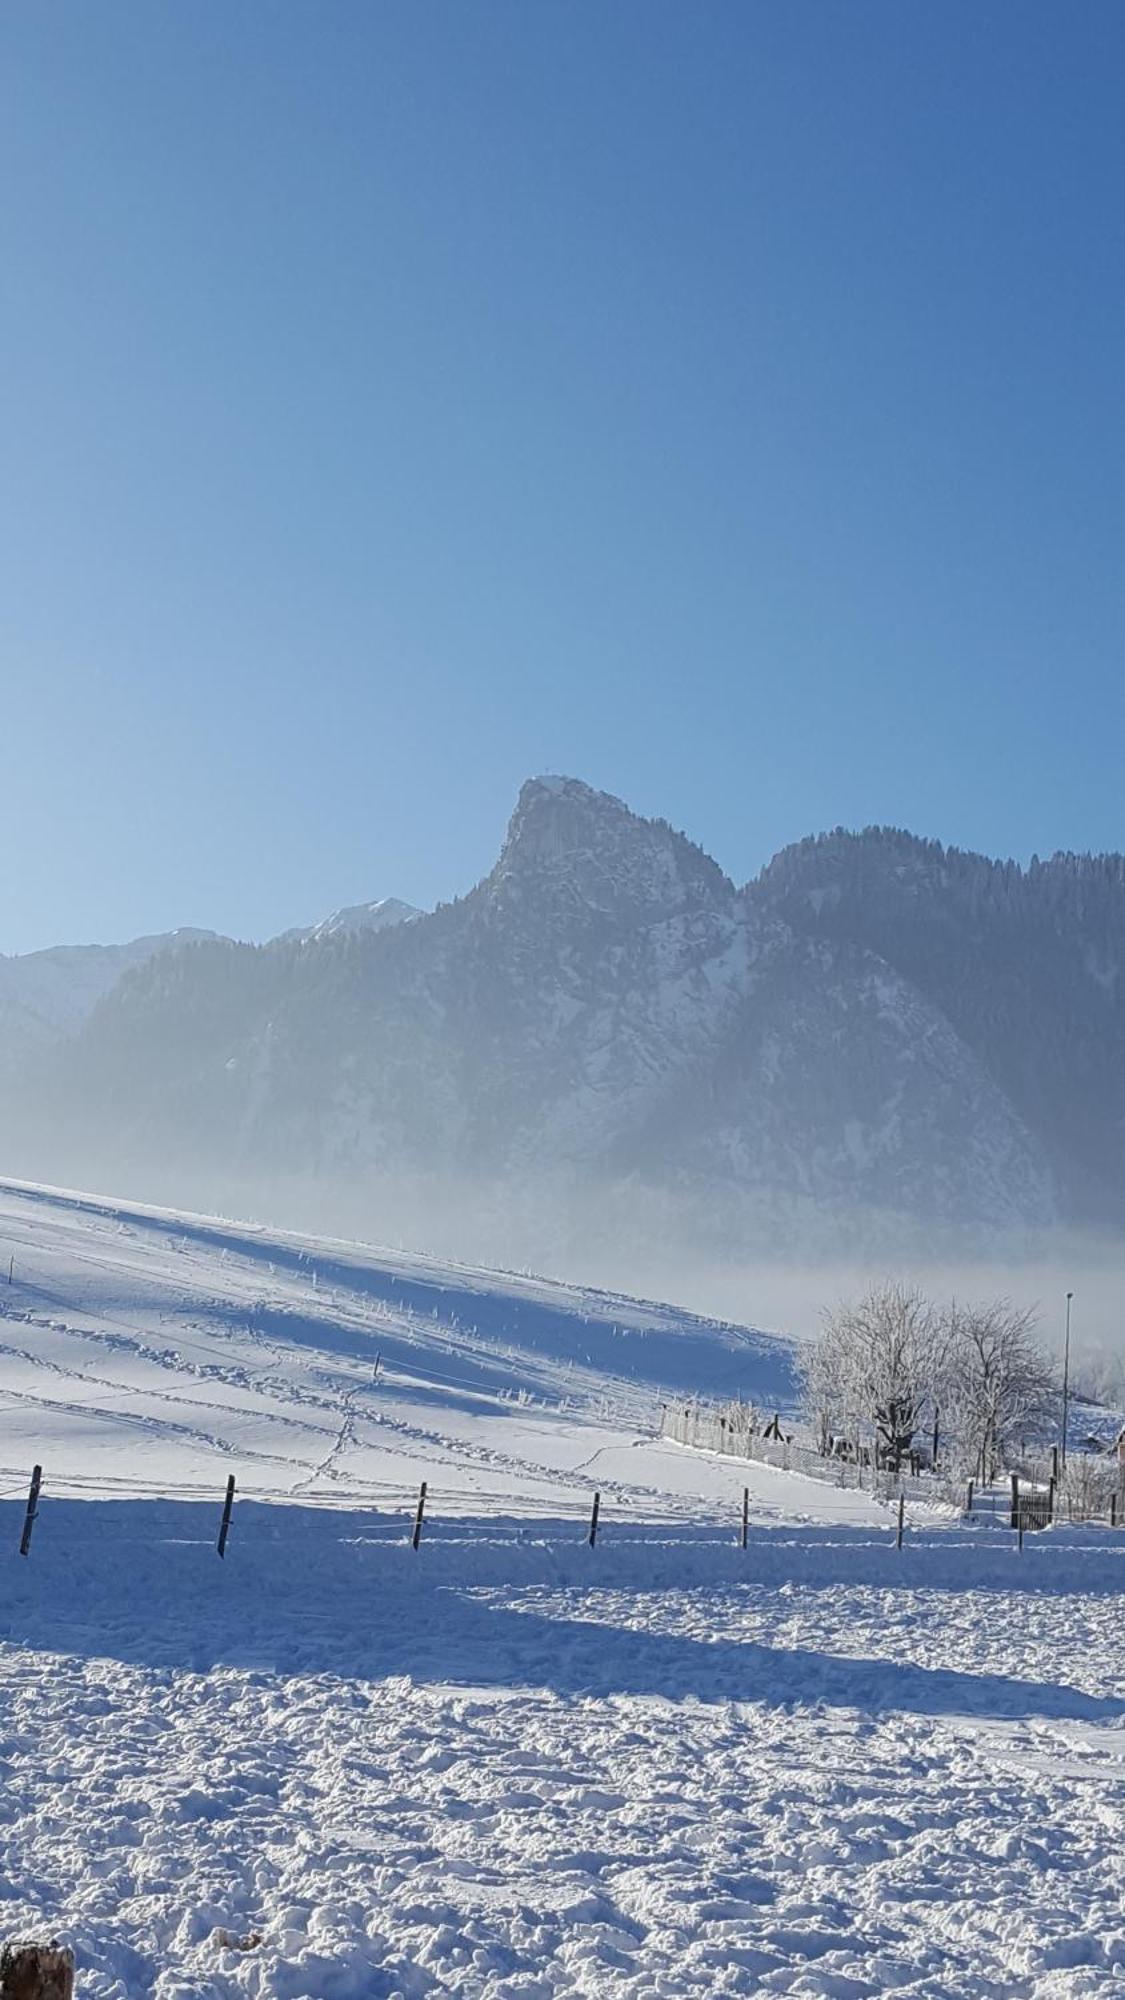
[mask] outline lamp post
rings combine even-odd
[[[1066,1293],[1066,1309],[1062,1411],[1061,1458],[1064,1467],[1066,1462],[1068,1417],[1069,1385],[1069,1359],[1072,1291]]]

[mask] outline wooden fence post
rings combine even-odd
[[[967,1485],[967,1490],[966,1513],[971,1517],[973,1510],[974,1488],[974,1480],[970,1478]]]
[[[1049,1480],[1048,1489],[1048,1518],[1050,1522],[1054,1521],[1056,1498],[1056,1476],[1052,1473]]]
[[[235,1477],[232,1473],[228,1478],[226,1493],[217,1546],[217,1553],[221,1559],[225,1559],[225,1555],[230,1526],[235,1490]]]
[[[1019,1477],[1014,1472],[1011,1476],[1011,1520],[1010,1524],[1013,1529],[1017,1529],[1020,1524],[1019,1491]]]
[[[417,1551],[420,1543],[427,1492],[427,1482],[422,1480],[420,1488],[412,1535],[412,1548]]]
[[[744,1487],[742,1501],[741,1534],[741,1549],[746,1550],[748,1542],[749,1487]]]
[[[1110,1498],[1110,1524],[1111,1528],[1115,1528],[1117,1524],[1117,1495],[1115,1491]]]
[[[900,1551],[903,1545],[905,1497],[900,1493],[898,1505],[897,1534],[896,1546]]]
[[[595,1546],[597,1538],[600,1504],[600,1493],[595,1491],[593,1498],[590,1527],[588,1538],[588,1544],[592,1550]]]
[[[28,1557],[34,1522],[37,1514],[42,1475],[42,1467],[38,1464],[34,1466],[30,1484],[28,1502],[20,1543],[20,1556]]]
[[[54,1942],[44,1945],[19,1941],[6,1944],[0,1954],[0,2000],[74,2000],[74,1959],[71,1950]]]

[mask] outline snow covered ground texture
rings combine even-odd
[[[741,1391],[782,1407],[793,1396],[793,1348],[782,1339],[618,1297],[381,1252],[0,1183],[0,1482],[20,1483],[32,1456],[42,1460],[55,1491],[211,1495],[234,1472],[240,1492],[263,1498],[313,1497],[402,1504],[426,1478],[439,1508],[587,1509],[594,1481],[633,1504],[692,1511],[698,1468],[688,1467],[685,1495],[678,1497],[676,1451],[649,1443],[662,1394]],[[716,1491],[734,1489],[728,1473]]]
[[[783,1389],[784,1344],[618,1301],[319,1245],[316,1288],[294,1240],[0,1189],[0,1225],[16,1259],[0,1369],[0,1870],[5,1934],[57,1932],[77,1948],[80,2000],[376,2000],[446,1992],[469,1996],[769,1994],[1047,2000],[1125,1991],[1125,1701],[1120,1634],[1125,1535],[1064,1529],[1029,1538],[1021,1557],[1006,1533],[917,1515],[900,1555],[885,1511],[866,1496],[663,1446],[643,1433],[661,1384]],[[45,1463],[45,1487],[29,1560],[16,1553],[30,1457]],[[409,1484],[429,1473],[437,1500],[417,1555],[407,1541]],[[237,1502],[226,1562],[214,1550],[227,1470],[260,1494]],[[604,1532],[594,1551],[582,1539],[592,1477],[603,1490]],[[749,1548],[733,1533],[743,1478],[753,1487]]]

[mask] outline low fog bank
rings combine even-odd
[[[214,1162],[116,1160],[103,1148],[63,1160],[46,1145],[2,1160],[5,1173],[113,1195],[577,1282],[664,1301],[804,1340],[818,1333],[822,1312],[882,1277],[914,1283],[938,1301],[1004,1296],[1039,1311],[1041,1336],[1061,1353],[1067,1291],[1073,1291],[1072,1370],[1077,1391],[1117,1402],[1125,1398],[1125,1239],[1059,1230],[983,1240],[966,1231],[924,1230],[914,1221],[878,1211],[825,1211],[791,1197],[763,1195],[733,1203],[694,1187],[670,1188],[584,1178],[524,1179],[519,1185],[372,1173],[369,1169],[304,1176],[215,1172]]]
[[[570,1267],[550,1273],[685,1306],[703,1315],[733,1320],[803,1341],[819,1336],[825,1310],[861,1295],[875,1281],[894,1278],[917,1287],[939,1304],[1004,1298],[1036,1312],[1038,1338],[1061,1361],[1064,1343],[1067,1290],[1073,1292],[1070,1367],[1074,1395],[1125,1409],[1125,1246],[1109,1240],[1061,1233],[1023,1255],[940,1257],[912,1251],[906,1241],[897,1257],[883,1244],[845,1259],[764,1255],[696,1257],[689,1245],[657,1242],[641,1253],[634,1245],[583,1254],[576,1249]]]
[[[708,1314],[740,1320],[802,1340],[818,1335],[825,1309],[858,1296],[876,1280],[897,1279],[917,1287],[938,1303],[1006,1298],[1037,1313],[1037,1336],[1061,1360],[1065,1334],[1065,1294],[1072,1290],[1071,1376],[1075,1395],[1125,1406],[1125,1249],[1097,1239],[1075,1239],[1043,1245],[1039,1256],[1020,1262],[981,1259],[955,1262],[928,1261],[905,1254],[898,1260],[858,1255],[847,1262],[799,1264],[753,1259],[693,1267],[668,1263],[659,1296]],[[637,1289],[625,1265],[614,1280],[624,1290]],[[655,1262],[646,1267],[649,1275],[660,1266]]]

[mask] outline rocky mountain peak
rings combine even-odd
[[[481,889],[500,908],[534,901],[603,915],[617,920],[653,920],[688,907],[716,908],[733,904],[735,889],[720,868],[700,849],[661,820],[647,820],[633,813],[623,802],[576,779],[562,776],[539,776],[523,784],[498,862]]]

